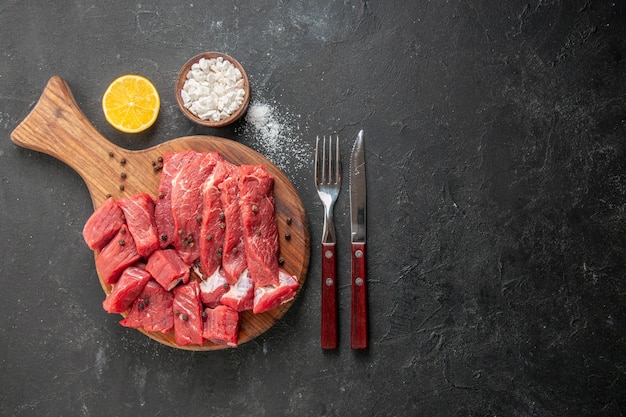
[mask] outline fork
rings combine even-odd
[[[321,348],[326,349],[333,349],[337,347],[337,297],[336,274],[336,262],[335,249],[336,239],[333,215],[333,209],[341,188],[341,162],[339,150],[339,138],[335,137],[334,146],[332,136],[323,136],[321,146],[319,135],[316,139],[315,158],[315,184],[320,199],[324,207],[324,220],[322,238],[322,276],[321,309]]]

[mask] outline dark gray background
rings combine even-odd
[[[354,415],[479,416],[620,416],[626,414],[626,260],[625,255],[626,7],[624,1],[355,1],[145,1],[0,1],[0,244],[0,411],[5,416],[164,416],[169,415],[350,416]],[[292,308],[271,330],[234,350],[201,353],[173,350],[117,323],[119,316],[105,314],[92,254],[81,239],[82,226],[92,210],[86,188],[77,173],[51,157],[17,147],[9,140],[10,133],[32,108],[52,74],[67,80],[81,109],[102,134],[117,144],[135,150],[189,134],[211,134],[235,140],[263,153],[280,166],[295,185],[307,209],[313,245],[308,279]],[[321,205],[312,180],[312,155],[316,135],[338,132],[345,161],[354,138],[361,127],[365,130],[368,183],[370,350],[358,353],[349,349],[349,226],[347,185],[336,206],[340,266],[340,349],[325,353],[319,347]],[[234,55],[249,72],[254,103],[271,103],[282,129],[279,152],[244,120],[228,128],[211,130],[190,124],[177,109],[173,91],[175,75],[188,58],[207,49]],[[152,80],[161,93],[162,109],[155,127],[133,136],[113,131],[100,110],[101,95],[115,76],[137,72]]]

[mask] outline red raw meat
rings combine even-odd
[[[221,305],[213,309],[207,308],[204,310],[206,317],[204,325],[203,337],[217,344],[226,344],[232,347],[236,347],[238,343],[239,319],[239,315],[237,311],[227,306]]]
[[[280,269],[279,274],[279,280],[280,284],[277,287],[272,285],[263,287],[255,286],[255,292],[253,309],[253,313],[257,314],[274,309],[281,304],[289,301],[295,297],[299,285],[295,277],[288,274],[284,271]]]
[[[239,277],[246,268],[246,258],[240,214],[239,203],[238,166],[231,164],[230,173],[218,186],[221,192],[220,196],[224,212],[226,225],[222,255],[222,266],[226,279],[232,284],[237,281]]]
[[[174,246],[186,263],[190,266],[200,255],[200,239],[202,216],[202,186],[221,157],[217,152],[204,153],[183,165],[172,181],[172,210],[175,228]]]
[[[278,252],[279,248],[278,231],[274,209],[274,196],[273,191],[274,179],[261,164],[256,166],[244,165],[240,167],[240,195],[239,204],[245,245],[246,261],[252,278],[257,286],[279,285],[279,277]]]
[[[116,284],[114,284],[112,291],[106,298],[103,303],[104,310],[110,313],[123,313],[132,305],[135,299],[139,296],[146,284],[151,279],[151,275],[145,269],[135,266],[130,266],[124,270]]]
[[[207,277],[207,276],[202,275],[202,279],[200,283],[201,298],[202,302],[205,306],[213,308],[217,306],[220,302],[221,297],[229,290],[230,286],[228,282],[221,272],[220,268],[217,268],[213,274]]]
[[[83,236],[86,243],[91,250],[100,250],[105,247],[118,232],[124,223],[123,213],[115,199],[110,197],[101,204],[88,219],[83,229]]]
[[[222,203],[220,197],[221,193],[218,187],[221,182],[236,168],[233,165],[225,161],[219,161],[216,165],[212,173],[204,183],[202,189],[202,205],[203,209],[202,216],[200,244],[200,258],[203,274],[210,275],[221,266],[222,260],[222,254],[226,224]]]
[[[119,322],[124,326],[135,328],[143,327],[145,331],[156,331],[164,333],[168,333],[174,325],[173,306],[173,301],[174,297],[172,293],[163,289],[156,281],[150,280],[145,286],[139,297],[135,300],[127,317]]]
[[[157,197],[155,204],[155,222],[157,229],[161,248],[165,248],[174,242],[175,232],[175,226],[172,211],[171,198],[172,180],[181,168],[184,165],[201,154],[191,150],[184,151],[167,153],[163,155],[163,163],[159,187]]]
[[[200,288],[198,282],[194,280],[173,289],[174,299],[173,303],[174,325],[174,330],[175,340],[178,345],[196,344],[201,345],[203,342],[202,332],[203,334],[202,307],[200,296]]]
[[[154,211],[155,205],[151,196],[146,193],[141,193],[118,200],[118,203],[123,212],[128,229],[134,240],[138,252],[142,257],[146,258],[155,250],[159,247],[159,241],[156,227],[154,221]]]
[[[158,249],[152,253],[147,263],[145,268],[165,290],[170,290],[181,282],[185,283],[189,281],[190,270],[188,265],[182,260],[177,252],[173,249]]]
[[[240,276],[236,282],[230,286],[229,290],[221,297],[220,302],[222,304],[230,307],[237,311],[251,310],[253,308],[254,296],[254,283],[249,274],[247,268]]]
[[[107,284],[113,284],[118,280],[122,272],[129,266],[142,258],[137,251],[134,241],[130,233],[127,231],[126,226],[123,226],[114,237],[102,250],[95,259],[96,268],[102,280]]]

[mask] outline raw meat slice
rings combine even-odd
[[[231,164],[232,165],[228,168],[231,172],[218,186],[221,192],[220,196],[225,216],[225,231],[223,248],[222,253],[222,267],[225,276],[231,285],[235,282],[246,268],[246,258],[240,214],[239,203],[238,166]]]
[[[239,315],[237,311],[227,306],[221,305],[213,309],[209,308],[204,309],[206,320],[204,323],[203,337],[217,344],[226,344],[232,347],[236,347],[238,343],[239,321]]]
[[[176,343],[181,346],[191,344],[196,344],[201,345],[203,342],[203,336],[202,305],[200,299],[200,288],[198,282],[194,280],[173,289],[174,299],[173,303],[174,325],[174,334]]]
[[[274,179],[263,166],[242,165],[240,169],[240,197],[239,204],[245,245],[246,261],[252,278],[257,286],[279,285],[279,277],[278,252],[279,248],[278,231],[274,209],[274,196],[273,191]]]
[[[155,204],[155,221],[157,229],[161,248],[165,248],[174,242],[175,232],[175,226],[172,212],[171,199],[172,180],[181,168],[184,165],[194,158],[200,155],[199,153],[191,150],[182,151],[163,154],[163,163],[159,187],[157,197]]]
[[[147,258],[155,249],[159,248],[159,241],[156,227],[154,221],[154,201],[151,196],[146,193],[142,193],[117,200],[119,205],[124,214],[124,217],[130,233],[133,237],[138,252],[142,257]]]
[[[181,282],[185,283],[189,281],[190,270],[188,265],[182,260],[177,252],[173,249],[158,249],[152,253],[147,263],[145,268],[165,290],[170,290]]]
[[[103,281],[109,285],[117,282],[122,272],[129,266],[142,258],[137,251],[133,238],[124,225],[114,237],[102,250],[96,258],[95,263],[98,273]]]
[[[132,305],[135,299],[139,296],[146,284],[151,279],[151,275],[145,269],[135,266],[130,266],[124,270],[116,284],[114,284],[112,291],[106,298],[103,303],[103,309],[109,313],[123,313]]]
[[[255,294],[253,308],[253,313],[257,314],[274,309],[281,304],[289,301],[295,297],[299,284],[295,277],[291,276],[281,269],[279,272],[279,280],[280,284],[277,286],[271,285],[263,287],[255,286]]]
[[[246,268],[241,274],[236,282],[230,286],[229,290],[221,297],[220,302],[222,304],[230,307],[237,311],[251,310],[253,308],[254,296],[254,283],[249,274],[248,270]]]
[[[231,287],[219,268],[214,271],[213,275],[207,276],[201,275],[202,279],[200,283],[201,298],[202,302],[205,306],[213,308],[217,306],[220,302],[221,298],[229,289]]]
[[[220,196],[219,184],[225,179],[234,168],[233,165],[225,161],[219,161],[216,165],[212,173],[204,183],[202,189],[202,205],[203,209],[202,216],[200,244],[200,258],[203,274],[210,275],[221,266],[223,245],[226,225],[225,221],[225,217]]]
[[[83,236],[86,243],[91,250],[100,250],[104,248],[118,232],[124,223],[123,213],[115,199],[110,197],[101,204],[87,220],[83,229]]]
[[[145,331],[156,331],[164,333],[168,333],[174,325],[173,306],[173,301],[174,297],[172,293],[163,289],[156,281],[150,280],[145,286],[138,298],[134,302],[128,315],[120,322],[123,326],[135,328],[143,327]]]
[[[200,255],[200,246],[199,242],[201,229],[202,215],[202,185],[206,180],[221,157],[218,153],[214,152],[204,153],[183,165],[176,175],[172,180],[172,210],[175,228],[174,246],[186,263],[190,266]]]

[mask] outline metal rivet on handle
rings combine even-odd
[[[326,285],[328,286],[332,286],[333,284],[333,279],[329,277],[329,278],[326,279]]]
[[[361,277],[357,277],[355,280],[355,284],[359,286],[363,285],[363,279]]]
[[[355,250],[355,257],[357,258],[361,258],[363,256],[363,252],[361,250],[357,250],[356,252]]]
[[[327,250],[325,253],[325,257],[329,259],[332,258],[333,254],[331,250]]]

